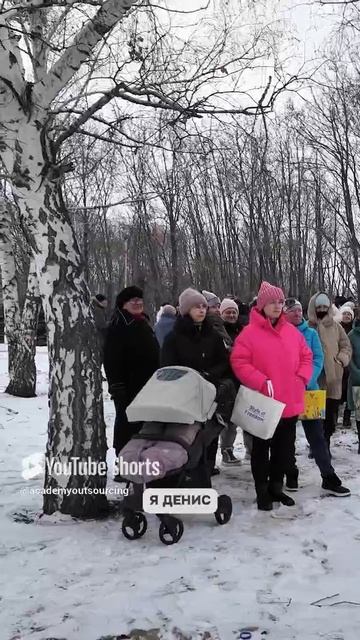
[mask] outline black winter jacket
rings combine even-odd
[[[224,327],[231,340],[232,345],[233,345],[237,337],[243,329],[243,325],[238,321],[235,323],[224,322]]]
[[[161,367],[176,365],[189,367],[201,373],[204,377],[217,386],[223,378],[230,377],[229,356],[226,348],[224,342],[206,318],[200,327],[195,324],[189,315],[183,317],[179,317],[176,322],[173,330],[165,339],[161,352]]]
[[[104,349],[104,366],[110,393],[121,387],[125,390],[126,404],[130,403],[143,387],[159,366],[159,345],[154,333],[148,322],[145,318],[136,318],[126,311],[117,309],[107,331]]]

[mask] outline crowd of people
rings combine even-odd
[[[272,438],[268,440],[243,432],[246,458],[250,459],[258,509],[269,511],[276,501],[290,507],[296,503],[287,493],[298,490],[299,470],[296,463],[296,427],[304,409],[305,390],[326,390],[326,406],[325,419],[303,420],[302,425],[309,447],[309,457],[313,458],[320,471],[323,489],[336,496],[349,496],[350,492],[335,472],[331,452],[331,439],[338,423],[340,406],[344,405],[343,427],[351,427],[351,416],[354,411],[360,447],[360,320],[353,300],[336,298],[334,304],[326,293],[318,292],[311,298],[305,315],[301,302],[296,297],[286,298],[281,288],[263,281],[256,297],[248,306],[230,294],[222,299],[210,291],[188,288],[181,293],[175,305],[164,303],[158,312],[154,329],[144,310],[143,290],[136,286],[128,286],[119,293],[111,319],[106,321],[106,298],[99,293],[92,301],[96,323],[103,348],[103,363],[111,397],[115,405],[114,445],[116,456],[141,427],[141,423],[128,423],[126,409],[156,370],[161,367],[176,365],[190,367],[216,386],[218,407],[224,427],[219,437],[210,444],[207,453],[210,475],[218,475],[216,460],[219,444],[223,466],[236,466],[242,463],[233,452],[238,428],[231,422],[232,409],[240,384],[266,395],[284,403],[285,408]]]

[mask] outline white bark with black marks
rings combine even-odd
[[[17,339],[15,347],[15,359],[13,369],[6,392],[12,395],[25,398],[36,396],[36,367],[35,358],[36,354],[37,332],[38,319],[41,303],[37,274],[35,270],[35,263],[32,259],[30,266],[27,291],[22,311],[20,324],[17,333]]]
[[[0,200],[0,261],[2,285],[3,304],[4,314],[4,332],[8,346],[8,370],[10,381],[14,376],[14,366],[16,359],[16,348],[18,340],[18,333],[20,322],[20,303],[19,299],[15,260],[9,231],[12,218],[9,204],[4,200]]]
[[[4,200],[0,202],[0,265],[1,265],[5,331],[8,347],[8,363],[9,382],[5,391],[9,394],[20,397],[34,397],[36,393],[36,369],[35,360],[38,316],[41,303],[39,293],[38,284],[34,261],[31,262],[28,276],[27,291],[23,308],[21,312],[13,243],[10,231],[10,225],[14,222],[9,203]]]
[[[62,174],[46,125],[51,102],[79,69],[105,35],[121,21],[135,1],[131,0],[106,0],[93,18],[88,20],[75,36],[73,41],[48,72],[38,70],[38,80],[33,86],[26,82],[18,41],[9,36],[12,30],[7,28],[4,16],[0,16],[0,105],[3,128],[0,128],[0,157],[8,174],[34,256],[40,294],[42,298],[47,329],[50,367],[49,382],[49,399],[50,411],[46,457],[66,466],[72,457],[85,461],[90,457],[94,463],[105,463],[107,449],[102,399],[102,381],[98,340],[90,308],[90,296],[84,277],[84,270],[79,250],[61,194],[58,181]],[[79,517],[94,517],[103,512],[107,505],[106,496],[98,492],[106,487],[106,476],[100,474],[52,476],[46,471],[45,488],[54,490],[44,496],[44,510],[48,515],[58,510]],[[94,494],[69,493],[75,489],[95,490]],[[66,494],[53,491],[61,488],[69,490]]]

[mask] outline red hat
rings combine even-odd
[[[267,282],[262,282],[258,293],[256,306],[259,311],[262,311],[267,304],[277,301],[285,302],[285,297],[283,292],[281,288],[276,287]]]

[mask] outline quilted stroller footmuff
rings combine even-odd
[[[165,424],[158,422],[150,422],[145,424],[138,434],[132,438],[128,444],[121,450],[120,455],[122,462],[127,464],[129,468],[129,473],[122,473],[123,477],[134,483],[141,484],[147,483],[164,478],[169,473],[173,473],[180,470],[188,461],[188,451],[201,427],[197,422],[191,425],[177,424]],[[139,473],[135,474],[130,472],[132,462],[145,463],[137,466]]]

